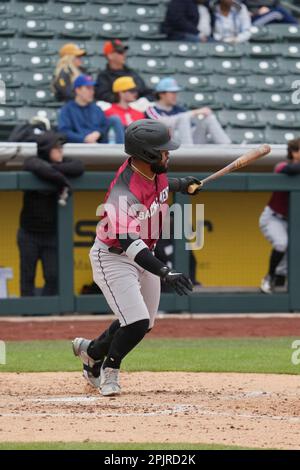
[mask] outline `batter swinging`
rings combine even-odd
[[[94,281],[99,286],[112,310],[118,318],[99,337],[91,341],[83,338],[76,338],[72,341],[74,354],[83,361],[83,377],[93,386],[100,389],[103,396],[112,396],[120,393],[119,372],[122,359],[138,344],[153,326],[159,303],[161,280],[169,284],[180,295],[187,295],[193,288],[191,281],[183,273],[171,270],[153,255],[153,250],[160,235],[164,216],[166,212],[169,191],[179,191],[184,194],[189,194],[188,189],[191,184],[200,183],[198,179],[191,176],[184,178],[167,178],[166,173],[168,168],[169,152],[178,148],[179,144],[171,139],[169,129],[158,121],[143,119],[130,124],[125,133],[125,151],[130,157],[122,164],[110,186],[105,198],[104,212],[97,227],[97,235],[90,253]]]

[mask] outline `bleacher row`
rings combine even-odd
[[[0,80],[5,83],[6,91],[0,85],[0,138],[5,138],[13,126],[18,122],[27,120],[38,114],[46,116],[55,124],[60,103],[56,102],[50,90],[50,84],[60,47],[67,42],[75,42],[87,51],[84,61],[87,70],[95,76],[97,72],[105,67],[106,61],[101,52],[104,39],[118,37],[129,41],[128,65],[138,71],[152,88],[162,76],[173,75],[184,90],[180,94],[180,102],[190,108],[209,106],[215,110],[234,143],[268,141],[279,144],[300,133],[300,122],[297,101],[291,99],[300,87],[300,27],[293,25],[272,25],[262,28],[253,28],[253,35],[249,43],[236,45],[213,43],[199,44],[161,40],[160,24],[167,1],[149,0],[145,5],[139,0],[118,1],[114,0],[84,1],[80,0],[40,1],[10,1],[0,2]],[[115,29],[118,25],[121,29],[118,34]],[[5,93],[7,100],[2,104]]]

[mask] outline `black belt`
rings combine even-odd
[[[119,254],[120,255],[123,251],[123,249],[121,248],[116,247],[112,246],[113,247],[108,248],[108,251],[115,254]]]

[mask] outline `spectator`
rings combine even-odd
[[[177,97],[178,93],[181,89],[174,78],[170,77],[165,77],[157,84],[156,88],[157,100],[154,105],[148,108],[146,112],[147,117],[160,120],[173,130],[182,144],[203,144],[207,143],[224,144],[230,144],[230,139],[223,129],[210,108],[205,107],[188,111],[182,106],[177,105]]]
[[[282,275],[286,276],[288,237],[288,217],[289,193],[285,192],[276,191],[272,195],[270,200],[260,216],[259,223],[260,229],[265,237],[272,245],[272,250],[269,262],[269,269],[268,273],[263,279],[261,283],[261,288],[262,292],[269,294],[273,292],[274,288],[278,281],[282,281]],[[288,141],[288,151],[287,160],[283,161],[276,165],[275,172],[292,176],[300,173],[300,138]]]
[[[110,108],[105,111],[105,115],[108,117],[114,116],[118,116],[120,119],[125,131],[125,129],[128,125],[137,120],[146,118],[143,112],[131,108],[130,104],[136,100],[137,95],[137,91],[136,84],[131,76],[127,76],[129,77],[124,76],[117,79],[113,82],[113,92],[116,96],[116,103],[113,103]]]
[[[250,14],[245,4],[242,4],[235,0],[217,0],[213,8],[213,36],[216,41],[220,41],[228,43],[240,43],[248,41],[251,36],[251,21]]]
[[[51,86],[57,100],[60,101],[68,101],[74,97],[73,90],[73,82],[84,70],[82,63],[82,57],[86,54],[85,50],[79,48],[76,44],[68,43],[61,48],[59,52],[60,58],[57,64]]]
[[[113,104],[115,97],[112,88],[113,82],[118,78],[124,76],[131,76],[135,82],[137,87],[139,97],[152,97],[152,90],[147,87],[143,79],[133,70],[126,66],[126,53],[128,49],[128,46],[124,45],[120,40],[117,39],[105,42],[103,52],[107,59],[107,65],[105,70],[99,72],[96,83],[96,91],[95,95],[97,100],[102,100]]]
[[[24,192],[23,203],[20,219],[20,228],[18,232],[18,244],[20,252],[20,287],[22,296],[34,296],[34,285],[37,262],[41,259],[45,284],[41,295],[57,295],[57,238],[56,234],[57,228],[57,205],[62,192],[65,196],[70,188],[69,177],[77,177],[83,173],[84,169],[81,161],[63,157],[63,145],[66,139],[62,135],[51,131],[47,131],[37,137],[37,157],[31,157],[25,160],[24,169],[30,171],[43,180],[51,183],[56,187],[56,191],[43,190],[43,191],[32,190]]]
[[[247,0],[244,2],[250,10],[252,18],[253,25],[258,26],[263,26],[267,24],[276,23],[298,24],[297,19],[285,8],[280,5],[278,0]]]
[[[90,76],[80,75],[74,82],[75,99],[70,101],[63,106],[59,113],[58,124],[59,131],[65,134],[68,142],[77,143],[107,143],[107,138],[109,126],[114,129],[116,143],[123,143],[123,127],[118,117],[112,117],[107,119],[103,111],[98,107],[94,101],[94,87],[95,83]]]

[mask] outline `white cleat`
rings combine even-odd
[[[261,286],[260,287],[262,292],[266,294],[272,294],[272,293],[274,289],[274,282],[271,277],[270,275],[266,275],[262,280],[261,282]]]
[[[92,386],[99,389],[100,387],[100,371],[103,361],[96,361],[87,354],[87,350],[89,345],[92,341],[82,338],[75,338],[72,342],[72,346],[74,355],[80,358],[83,364],[83,376],[88,383]]]
[[[119,369],[107,368],[109,367],[105,368],[101,368],[101,394],[104,396],[112,396],[119,395],[121,392],[121,388],[119,384],[119,374],[120,370]]]

